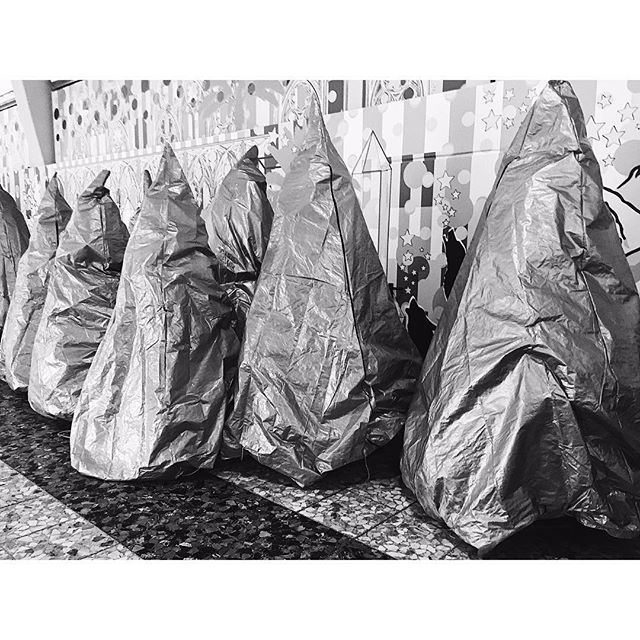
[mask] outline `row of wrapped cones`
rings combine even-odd
[[[210,206],[201,214],[173,151],[166,146],[157,177],[147,191],[129,239],[122,224],[119,261],[111,249],[98,250],[88,215],[81,247],[62,250],[79,208],[68,224],[52,263],[46,299],[32,348],[29,398],[43,397],[42,413],[72,417],[71,454],[73,467],[96,477],[121,480],[174,476],[199,468],[211,468],[217,458],[249,454],[306,487],[334,469],[364,457],[402,431],[406,419],[401,475],[424,509],[478,549],[487,550],[537,519],[567,515],[620,537],[639,534],[640,462],[640,301],[610,213],[603,202],[599,169],[588,142],[581,110],[568,83],[551,82],[538,98],[506,155],[420,372],[420,358],[400,322],[346,168],[329,139],[316,102],[312,102],[306,131],[272,211],[254,149],[226,177]],[[99,179],[85,194],[101,217],[108,210]],[[67,414],[44,408],[58,388],[69,398]],[[96,283],[105,273],[117,274],[113,288]],[[57,275],[58,257],[73,255]],[[104,293],[105,306],[96,303],[96,292]],[[50,333],[38,344],[41,329]]]
[[[304,485],[317,480],[323,473],[362,457],[400,431],[419,365],[419,357],[400,323],[347,172],[328,139],[319,111],[312,112],[299,167],[288,176],[274,220],[255,150],[251,150],[227,176],[203,218],[171,147],[165,147],[158,176],[148,191],[129,243],[114,314],[85,382],[72,425],[71,454],[73,466],[86,474],[113,479],[150,478],[212,467],[223,444],[225,458],[247,452]],[[277,439],[281,455],[270,457],[254,443],[258,416],[265,418],[258,426],[262,439]],[[374,328],[358,326],[376,309]],[[277,412],[259,413],[266,402],[277,406]],[[305,254],[303,269],[296,265]],[[236,379],[239,358],[242,374]],[[240,355],[240,339],[246,338]],[[315,370],[320,376],[307,378]]]

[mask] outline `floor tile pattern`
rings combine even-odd
[[[300,489],[294,482],[245,456],[242,460],[220,461],[213,473],[201,472],[173,482],[115,483],[84,477],[71,468],[68,458],[68,425],[48,421],[32,411],[23,395],[13,393],[0,382],[0,558],[55,557],[90,559],[125,559],[148,558],[177,559],[225,558],[242,559],[285,558],[324,559],[453,559],[476,558],[478,553],[440,524],[427,518],[411,493],[401,483],[398,465],[401,443],[396,440],[363,461],[351,464],[328,475],[310,489]],[[537,523],[498,546],[488,558],[640,558],[640,540],[617,540],[599,531],[588,529],[569,518]]]
[[[387,555],[244,488],[273,478],[269,474],[259,479],[250,475],[260,466],[249,460],[235,462],[227,469],[231,476],[242,472],[242,480],[237,484],[208,473],[200,473],[169,483],[113,483],[85,477],[70,468],[68,448],[68,426],[43,419],[31,410],[24,396],[12,393],[0,382],[0,459],[22,475],[9,475],[24,484],[25,476],[82,519],[91,523],[108,537],[104,540],[97,535],[90,550],[77,542],[81,532],[69,528],[65,530],[76,552],[61,547],[60,531],[66,526],[63,522],[47,529],[47,535],[33,531],[34,539],[30,552],[7,537],[3,552],[20,557],[62,556],[105,557],[117,543],[138,557],[175,559],[202,558],[233,558],[237,559],[290,558],[388,559]],[[0,507],[8,507],[23,500],[24,493],[15,488],[7,491],[7,504],[0,502]],[[117,555],[126,553],[119,546]]]

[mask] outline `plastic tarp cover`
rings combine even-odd
[[[285,179],[278,200],[272,232],[247,320],[233,414],[225,430],[225,453],[247,451],[260,462],[288,476],[304,487],[311,484],[327,472],[359,459],[392,439],[402,428],[420,368],[420,358],[399,319],[381,264],[361,212],[348,171],[330,140],[316,101],[311,105],[305,137]]]
[[[22,214],[18,209],[15,201],[11,195],[0,186],[0,334],[3,330],[6,316],[15,284],[18,265],[20,258],[27,248],[30,236],[26,222]],[[0,369],[4,366],[0,363]]]
[[[640,462],[640,310],[638,294],[610,212],[604,204],[599,167],[587,139],[582,111],[569,83],[550,81],[534,104],[505,157],[429,349],[405,429],[402,476],[428,514],[446,523],[459,537],[484,552],[538,519],[571,515],[586,526],[602,529],[615,536],[630,537],[639,534]]]
[[[5,365],[5,379],[13,390],[28,388],[33,344],[45,301],[51,268],[62,232],[64,231],[72,213],[72,209],[62,195],[56,174],[50,180],[38,210],[32,235],[28,247],[19,262],[14,293],[7,314],[0,349],[0,353]]]
[[[78,198],[78,204],[61,239],[53,264],[41,319],[34,341],[28,393],[29,402],[35,410],[45,416],[58,419],[71,420],[87,372],[105,332],[113,311],[128,234],[117,207],[105,185],[110,172],[104,169]]]
[[[112,480],[152,479],[160,476],[173,477],[195,469],[212,467],[220,447],[224,421],[236,371],[240,345],[235,329],[235,315],[231,302],[213,275],[215,260],[208,244],[205,225],[186,178],[172,149],[167,145],[164,149],[157,177],[147,192],[127,249],[120,286],[113,318],[88,374],[72,424],[71,435],[71,461],[74,468],[87,475]]]
[[[144,196],[150,187],[152,183],[152,179],[149,171],[145,169],[143,172],[142,182],[143,186],[143,199],[144,201]],[[140,211],[142,206],[142,201],[139,205],[135,210],[131,218],[127,224],[128,229],[130,234],[132,233],[136,222],[139,216]]]
[[[273,219],[273,212],[266,193],[266,177],[258,167],[258,149],[253,145],[223,180],[214,198],[203,213],[211,248],[218,261],[216,273],[217,279],[223,286],[233,302],[238,317],[240,333],[243,330],[270,235]]]

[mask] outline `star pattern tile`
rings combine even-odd
[[[403,242],[403,246],[410,245],[412,245],[412,241],[414,236],[414,234],[410,233],[408,229],[407,229],[404,234],[400,236]]]
[[[487,117],[481,119],[485,124],[485,132],[495,128],[496,130],[498,127],[498,123],[501,117],[500,115],[496,115],[492,108]]]

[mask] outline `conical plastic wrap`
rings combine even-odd
[[[253,146],[223,180],[214,198],[203,213],[211,248],[218,261],[216,273],[218,281],[223,285],[234,305],[238,317],[240,333],[243,330],[270,235],[273,218],[273,212],[266,193],[266,179],[258,166],[258,148]]]
[[[28,247],[19,262],[14,293],[7,315],[0,348],[0,355],[3,359],[5,367],[5,379],[13,390],[28,388],[33,344],[45,301],[51,268],[59,242],[60,236],[65,229],[72,213],[72,209],[62,195],[56,174],[50,181],[38,210],[34,228]]]
[[[128,246],[114,315],[87,377],[72,424],[71,437],[71,459],[73,467],[85,474],[111,480],[151,479],[162,475],[173,476],[199,468],[212,468],[219,450],[227,405],[236,371],[240,344],[235,332],[235,314],[230,301],[214,276],[214,258],[208,245],[205,224],[177,159],[168,144],[164,150],[158,175],[146,195]]]
[[[638,294],[611,215],[603,201],[600,170],[588,142],[581,108],[568,82],[551,82],[541,93],[504,158],[497,179],[432,341],[406,425],[401,475],[429,515],[442,520],[464,540],[484,552],[537,519],[570,515],[584,524],[624,538],[639,534],[640,464],[640,311]]]
[[[100,173],[78,199],[78,204],[61,238],[51,271],[42,317],[34,340],[28,394],[30,404],[38,412],[48,417],[71,420],[87,372],[104,334],[113,311],[128,234],[117,207],[104,185],[110,173],[105,170]]]
[[[150,187],[152,183],[152,179],[149,171],[145,169],[143,172],[142,180],[143,182],[143,200],[135,210],[132,216],[127,225],[130,235],[132,234],[135,224],[139,216],[142,206],[144,200],[144,196]]]
[[[27,248],[30,236],[26,221],[18,209],[12,196],[0,186],[0,333],[2,333],[7,312],[14,289],[19,259]],[[0,363],[0,371],[3,367],[3,363]]]
[[[356,198],[349,173],[330,140],[317,105],[313,101],[305,140],[293,161],[280,193],[273,229],[247,321],[234,411],[224,432],[229,453],[244,451],[303,486],[313,483],[324,473],[361,458],[385,443],[401,430],[420,367],[420,357],[400,322],[381,265]]]

